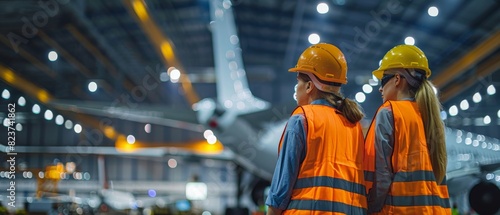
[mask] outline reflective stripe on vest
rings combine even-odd
[[[297,108],[293,114],[303,114],[307,122],[306,155],[300,167],[298,178],[292,191],[291,201],[283,214],[320,214],[326,212],[333,212],[351,214],[366,214],[366,189],[364,186],[364,180],[362,163],[363,159],[363,134],[359,123],[353,124],[338,113],[334,108],[323,105],[306,105]]]

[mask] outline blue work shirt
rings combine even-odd
[[[290,201],[293,188],[297,179],[300,167],[305,157],[306,153],[307,122],[303,114],[297,114],[290,117],[287,123],[283,137],[283,141],[275,169],[268,195],[265,204],[282,210],[286,209]],[[323,99],[319,99],[312,102],[313,105],[324,105],[336,108],[327,101]]]

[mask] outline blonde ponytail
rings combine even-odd
[[[434,92],[432,83],[425,78],[415,95],[416,102],[419,108],[422,118],[429,152],[434,174],[438,183],[441,183],[444,178],[446,173],[447,159],[444,124],[440,117],[441,105],[437,97]]]

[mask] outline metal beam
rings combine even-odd
[[[442,88],[453,81],[461,75],[463,74],[470,68],[496,50],[497,50],[500,45],[500,31],[497,30],[489,37],[472,49],[464,56],[456,60],[453,64],[446,68],[435,77],[431,80],[437,87]]]
[[[18,47],[18,53],[24,58],[32,63],[32,64],[43,72],[48,76],[55,80],[57,79],[57,73],[55,72],[46,65],[40,61],[35,57],[28,52],[23,49],[22,47]],[[0,34],[0,41],[5,45],[9,47],[11,45],[10,44],[7,38],[2,34]]]
[[[457,82],[445,88],[441,93],[440,99],[443,103],[449,100],[455,96],[463,92],[472,86],[478,81],[482,80],[485,77],[499,70],[500,68],[500,54],[478,65],[473,75],[472,75],[464,82]]]
[[[186,95],[188,102],[192,105],[200,100],[198,96],[194,90],[191,82],[183,66],[177,57],[174,48],[174,46],[168,36],[164,34],[151,17],[146,5],[143,0],[123,0],[124,5],[128,10],[131,15],[135,18],[137,22],[142,28],[145,34],[147,35],[153,46],[161,57],[167,67],[174,67],[178,69],[181,73],[180,82],[183,89]]]

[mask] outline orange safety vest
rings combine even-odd
[[[290,203],[283,214],[305,214],[309,215],[330,214],[366,214],[367,205],[366,200],[366,189],[364,185],[363,164],[363,136],[360,123],[351,123],[334,108],[323,105],[304,105],[295,109],[292,115],[303,114],[307,122],[306,155],[300,167],[297,180],[292,191]],[[281,139],[279,149],[283,141]]]
[[[377,112],[382,108],[391,108],[393,113],[394,137],[394,146],[391,161],[393,172],[393,180],[386,198],[384,207],[376,214],[451,214],[448,190],[445,179],[441,184],[437,184],[433,171],[428,151],[424,128],[421,116],[416,103],[411,101],[388,101],[383,104]],[[375,129],[376,123],[375,117],[371,124],[365,139],[365,175],[367,192],[372,188],[375,177]]]

